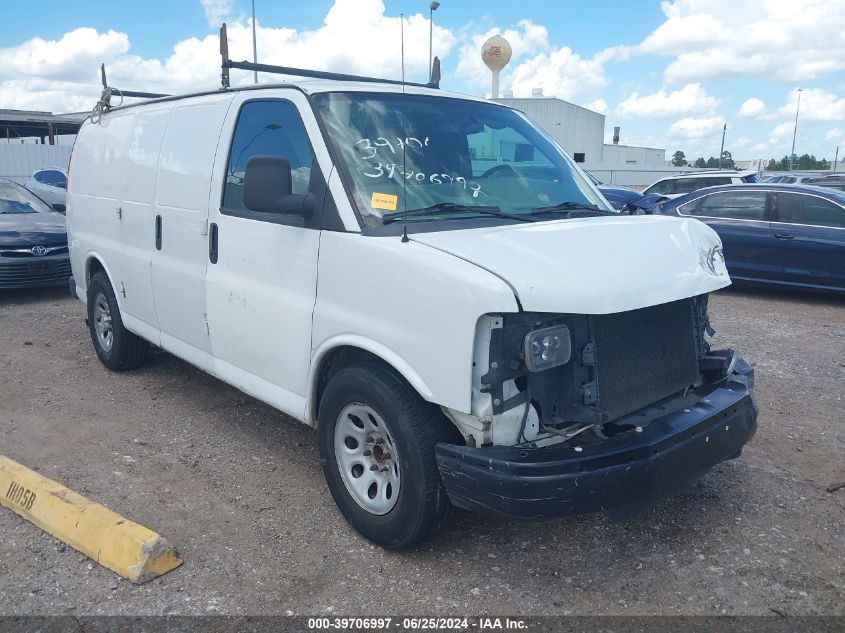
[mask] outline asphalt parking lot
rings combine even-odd
[[[477,614],[845,614],[845,489],[831,485],[845,481],[845,299],[741,289],[716,294],[710,305],[719,345],[737,347],[756,367],[760,413],[758,433],[741,458],[718,467],[689,490],[622,524],[598,515],[537,523],[516,523],[462,514],[444,534],[415,551],[396,553],[374,548],[348,527],[335,508],[323,480],[313,431],[163,352],[138,371],[110,374],[97,360],[83,322],[83,307],[63,289],[0,293],[0,452],[162,534],[177,546],[186,561],[180,568],[143,586],[132,585],[0,507],[0,614]]]

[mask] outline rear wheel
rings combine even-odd
[[[329,490],[343,515],[364,537],[386,548],[403,548],[413,546],[439,530],[447,523],[452,508],[440,478],[434,454],[434,446],[438,441],[451,438],[448,423],[437,408],[426,402],[395,372],[377,362],[368,362],[340,369],[330,380],[320,400],[318,430],[321,459]]]
[[[120,313],[118,303],[109,279],[104,272],[97,272],[90,280],[87,293],[88,322],[91,339],[98,357],[105,366],[114,371],[133,369],[141,364],[148,354],[149,343],[125,329]]]

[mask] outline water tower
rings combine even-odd
[[[492,98],[495,99],[499,97],[499,75],[501,70],[507,65],[511,58],[512,54],[512,48],[508,41],[499,35],[494,35],[486,40],[482,46],[481,56],[483,61],[492,72]]]

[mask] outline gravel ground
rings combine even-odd
[[[0,614],[420,614],[501,613],[524,614],[845,614],[845,489],[828,493],[828,486],[845,480],[845,321],[845,299],[742,290],[718,293],[710,305],[719,345],[737,347],[756,367],[760,413],[758,434],[740,459],[721,465],[687,491],[622,524],[598,515],[537,523],[518,523],[462,514],[444,534],[414,552],[394,553],[375,548],[358,536],[338,514],[323,481],[313,431],[163,352],[141,369],[124,375],[107,372],[96,358],[84,326],[82,305],[60,290],[0,293],[0,452],[167,536],[184,555],[184,566],[141,587],[121,580],[5,509],[0,509]]]

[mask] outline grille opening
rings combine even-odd
[[[596,351],[596,377],[598,385],[598,408],[608,412],[612,420],[622,417],[684,390],[700,380],[691,299],[673,302],[626,312],[590,317],[590,328]]]

